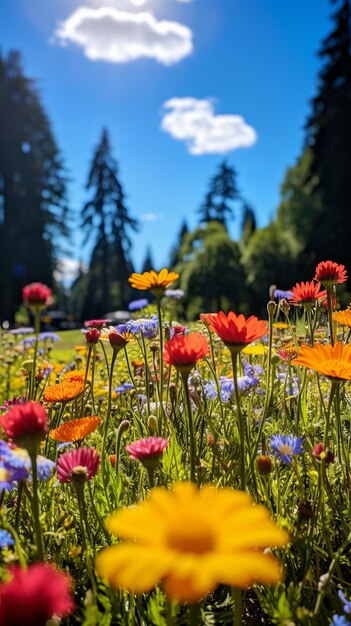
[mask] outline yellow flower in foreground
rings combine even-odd
[[[305,345],[300,348],[298,357],[292,361],[292,365],[300,365],[304,367],[312,369],[321,374],[326,376],[335,381],[351,380],[351,344],[344,345],[339,340],[333,347],[329,344],[315,344],[314,348]]]
[[[332,316],[333,320],[337,322],[338,324],[351,328],[351,312],[350,308],[345,310],[339,311],[333,313]]]
[[[177,279],[179,278],[179,274],[172,272],[165,268],[163,268],[158,274],[153,270],[151,270],[142,274],[134,273],[130,276],[128,280],[133,288],[141,290],[150,290],[158,292],[162,292]]]
[[[196,602],[221,583],[241,588],[246,588],[256,582],[273,585],[282,579],[282,570],[278,561],[270,554],[264,553],[264,548],[271,546],[281,547],[289,542],[289,535],[279,528],[271,518],[267,509],[261,505],[255,505],[247,493],[226,488],[219,490],[209,484],[199,491],[193,483],[175,483],[173,493],[159,487],[152,490],[149,500],[131,508],[114,513],[107,521],[108,530],[131,542],[106,548],[96,557],[96,570],[112,587],[126,589],[138,594],[149,591],[161,581],[168,596],[183,602]]]

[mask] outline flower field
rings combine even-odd
[[[351,342],[351,310],[338,311],[338,285],[348,280],[345,267],[329,260],[318,264],[313,280],[294,285],[289,292],[274,291],[267,306],[267,320],[232,312],[205,312],[187,327],[170,315],[166,290],[179,276],[165,269],[131,275],[129,282],[136,290],[154,295],[153,304],[138,299],[130,321],[116,326],[109,320],[88,320],[70,345],[64,333],[40,332],[40,317],[51,299],[51,289],[37,282],[23,288],[23,301],[31,312],[35,325],[1,333],[0,368],[0,626],[82,625],[87,626],[270,625],[351,625],[351,431]]]

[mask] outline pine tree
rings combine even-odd
[[[149,245],[146,251],[146,255],[143,263],[141,272],[148,272],[152,269],[154,269],[154,263],[152,258],[152,254],[150,246]]]
[[[314,183],[314,194],[319,199],[311,216],[311,229],[307,247],[312,253],[314,261],[332,258],[351,267],[351,257],[350,235],[351,229],[351,178],[350,174],[351,150],[351,13],[350,0],[334,0],[339,6],[333,16],[334,28],[322,43],[319,55],[324,64],[319,76],[318,94],[313,101],[312,113],[307,124],[307,145],[312,149],[312,158],[310,178]]]
[[[127,280],[133,269],[130,255],[131,247],[130,231],[137,231],[137,221],[129,216],[125,203],[125,195],[121,184],[118,178],[118,167],[111,153],[111,147],[108,132],[104,129],[98,146],[95,152],[86,187],[93,190],[93,197],[84,206],[82,210],[82,227],[86,234],[86,241],[94,235],[95,243],[91,258],[87,282],[87,289],[84,301],[82,314],[84,318],[100,315],[107,311],[125,307],[130,299],[130,293]]]
[[[236,180],[237,176],[234,168],[228,165],[226,161],[222,161],[217,174],[212,177],[209,188],[204,201],[199,210],[200,216],[200,223],[205,222],[217,221],[227,228],[227,222],[235,217],[233,205],[240,197]]]
[[[58,252],[56,243],[63,235],[67,235],[67,223],[66,182],[62,161],[52,132],[50,123],[41,103],[35,82],[24,75],[20,54],[12,51],[7,57],[0,56],[0,268],[0,317],[13,320],[14,314],[21,302],[21,287],[27,282],[40,281],[52,285],[52,276],[55,265],[55,256]]]
[[[256,230],[256,221],[255,214],[253,209],[250,205],[245,202],[243,206],[243,214],[241,228],[241,247],[244,249],[248,244],[252,236]]]
[[[180,260],[180,250],[184,242],[186,236],[189,232],[189,229],[186,220],[184,219],[181,225],[179,232],[177,236],[177,240],[170,253],[170,261],[169,265],[172,269],[176,267]]]

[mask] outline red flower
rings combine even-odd
[[[56,468],[58,477],[61,483],[67,483],[71,482],[76,478],[85,480],[89,480],[95,476],[99,467],[100,457],[96,450],[92,448],[81,447],[79,449],[62,454],[58,459]]]
[[[321,291],[321,287],[320,283],[316,283],[313,281],[307,282],[296,283],[295,287],[291,289],[293,296],[289,300],[292,304],[299,305],[313,305],[317,300],[326,298],[326,290]]]
[[[321,462],[324,461],[326,465],[328,465],[332,462],[333,462],[335,457],[334,456],[333,452],[328,449],[330,448],[325,448],[323,443],[318,443],[315,447],[312,454],[317,460]]]
[[[211,316],[210,321],[210,327],[222,340],[225,345],[232,351],[238,352],[253,341],[263,337],[268,331],[267,321],[259,320],[256,316],[251,316],[247,319],[241,314],[237,316],[234,312],[230,312],[227,316],[222,310],[219,313]]]
[[[93,329],[87,331],[85,335],[86,341],[89,344],[87,345],[92,345],[97,344],[100,338],[100,332],[98,329],[94,328],[91,328]]]
[[[70,579],[64,574],[58,571],[52,565],[41,563],[30,565],[26,571],[17,566],[9,570],[11,577],[10,582],[0,583],[0,626],[45,626],[46,622],[55,615],[63,617],[72,611],[74,606],[70,592]]]
[[[157,457],[157,459],[161,456],[164,450],[168,445],[169,441],[160,437],[154,437],[150,436],[150,437],[135,441],[125,447],[128,453],[130,458],[134,460],[138,460],[142,462],[148,459]]]
[[[200,321],[205,325],[208,330],[210,327],[212,317],[216,315],[217,314],[207,313],[201,313],[199,317],[200,317]]]
[[[31,306],[39,306],[44,307],[51,303],[52,290],[48,286],[44,284],[39,282],[35,282],[27,285],[22,289],[22,293],[23,299],[26,305]]]
[[[84,322],[84,326],[87,328],[94,328],[98,330],[100,330],[104,327],[108,326],[111,321],[111,319],[96,319],[92,320],[89,320]]]
[[[129,340],[124,337],[123,335],[116,331],[113,331],[109,333],[108,338],[110,344],[114,351],[118,352],[122,349],[127,345]]]
[[[0,418],[0,424],[5,431],[6,435],[21,447],[27,447],[37,443],[43,439],[48,432],[48,420],[45,408],[39,402],[29,401],[23,404],[15,406]]]
[[[209,352],[210,348],[205,336],[198,332],[194,332],[187,335],[176,335],[170,340],[166,342],[163,353],[163,359],[167,364],[175,366],[177,368],[190,371],[200,359],[204,358]]]
[[[318,263],[316,270],[315,279],[321,283],[326,287],[345,282],[348,278],[346,269],[344,265],[340,265],[335,262],[328,261]]]

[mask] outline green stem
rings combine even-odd
[[[329,325],[330,337],[331,345],[334,346],[334,342],[333,321],[332,317],[333,309],[333,286],[328,286],[326,290],[327,292],[328,317]]]
[[[169,428],[167,422],[167,417],[164,409],[163,402],[163,392],[164,378],[163,355],[163,348],[164,344],[163,333],[162,312],[161,305],[161,296],[157,295],[156,298],[159,327],[160,354],[159,361],[160,378],[159,379],[159,395],[160,411],[160,415],[164,423],[165,430],[169,433]],[[157,379],[157,371],[156,373],[156,381]]]
[[[40,307],[36,306],[34,309],[34,316],[35,338],[34,353],[33,360],[33,364],[31,381],[30,390],[30,395],[29,399],[34,400],[35,398],[36,373],[37,356],[39,340],[40,326]]]
[[[351,532],[335,554],[330,564],[327,575],[328,577],[328,581],[330,581],[335,568],[336,568],[341,557],[343,553],[351,542]],[[328,586],[326,585],[319,593],[316,603],[314,611],[314,615],[318,615],[321,609],[324,597],[328,591]]]
[[[245,428],[241,409],[241,405],[239,389],[238,384],[238,351],[232,351],[231,353],[235,396],[237,409],[237,421],[239,437],[240,455],[240,487],[244,492],[246,487],[245,474]]]
[[[335,393],[336,389],[336,385],[339,384],[333,381],[332,381],[329,399],[326,415],[325,425],[324,444],[324,448],[325,450],[328,446],[328,441],[330,426],[330,422],[331,410]]]
[[[113,372],[116,359],[117,355],[117,351],[113,351],[110,370],[109,373],[109,380],[108,399],[107,412],[105,420],[103,437],[102,448],[101,456],[103,465],[105,462],[105,454],[107,438],[108,430],[110,421],[112,401],[112,392]]]
[[[28,450],[30,456],[32,468],[32,483],[33,497],[31,502],[32,506],[32,512],[36,538],[38,560],[43,561],[44,559],[44,545],[42,531],[40,521],[39,505],[38,482],[37,459],[37,450]]]
[[[191,404],[188,386],[188,378],[189,372],[181,371],[181,375],[185,398],[187,411],[188,423],[189,428],[190,450],[190,479],[192,482],[196,482],[195,476],[196,458],[195,439],[195,435]]]
[[[242,601],[242,593],[241,589],[233,587],[232,590],[232,597],[234,601],[233,626],[242,626],[242,608],[243,610]]]
[[[75,489],[77,498],[79,513],[81,530],[82,536],[82,540],[83,550],[85,554],[87,570],[91,584],[94,597],[97,591],[95,578],[91,561],[90,552],[90,544],[88,534],[88,524],[86,514],[84,499],[84,483],[77,480],[73,482]]]

